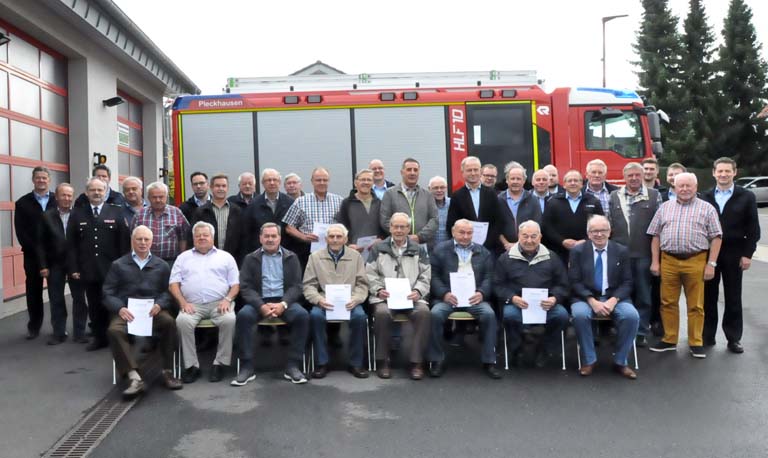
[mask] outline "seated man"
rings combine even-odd
[[[209,319],[219,328],[218,349],[209,376],[209,382],[220,382],[222,375],[221,365],[230,365],[232,354],[232,346],[236,319],[232,303],[239,290],[239,274],[235,259],[227,252],[216,248],[213,243],[215,230],[211,224],[201,221],[193,226],[193,248],[184,252],[177,257],[171,272],[169,290],[180,306],[180,312],[176,319],[176,323],[181,342],[185,370],[182,379],[184,383],[193,383],[200,376],[200,372],[195,343],[195,329],[201,320]]]
[[[411,224],[410,217],[404,213],[398,212],[391,215],[389,228],[392,235],[380,243],[374,245],[371,250],[370,261],[366,268],[370,289],[369,303],[374,307],[377,369],[377,374],[380,378],[389,379],[391,375],[389,356],[392,319],[394,313],[406,314],[413,325],[413,341],[409,356],[411,366],[410,377],[415,380],[420,380],[424,377],[423,354],[428,341],[430,322],[430,313],[427,302],[430,286],[431,266],[425,249],[408,237]],[[406,299],[413,302],[413,309],[390,310],[387,300],[390,296],[385,283],[386,278],[406,278],[412,290]]]
[[[472,242],[473,226],[469,220],[459,218],[452,227],[453,239],[441,243],[436,246],[430,258],[432,269],[431,295],[434,301],[431,312],[431,333],[427,358],[430,362],[429,375],[433,377],[440,377],[443,373],[444,356],[442,337],[444,324],[450,314],[456,311],[465,311],[471,314],[479,323],[482,342],[482,353],[481,358],[485,373],[494,380],[502,377],[496,366],[496,356],[495,347],[497,328],[496,318],[488,300],[492,294],[493,262],[491,253],[483,246]],[[458,297],[451,291],[450,272],[473,272],[475,281],[475,292],[469,299],[469,307],[458,308]]]
[[[237,312],[237,331],[238,345],[241,357],[240,371],[236,379],[230,383],[234,386],[241,386],[255,379],[253,360],[254,348],[252,328],[259,319],[280,318],[288,324],[291,330],[289,359],[283,377],[295,384],[307,383],[307,378],[299,368],[302,360],[308,334],[309,314],[299,303],[301,296],[301,267],[297,256],[291,251],[281,247],[281,235],[280,226],[275,223],[267,222],[260,227],[260,248],[245,257],[240,274],[240,293],[245,305]]]
[[[529,219],[518,226],[518,242],[513,245],[510,250],[499,257],[496,269],[496,277],[495,292],[500,305],[503,309],[503,321],[507,331],[507,343],[510,353],[516,355],[522,342],[523,315],[522,310],[532,305],[522,298],[522,288],[547,288],[548,297],[540,303],[546,314],[545,334],[536,354],[535,365],[540,368],[545,366],[557,347],[561,331],[565,329],[568,323],[568,313],[562,304],[567,300],[569,290],[566,270],[558,256],[541,244],[541,230],[539,224]]]
[[[327,300],[325,291],[326,285],[351,284],[351,300],[344,306],[350,311],[349,370],[356,378],[366,378],[370,375],[363,365],[364,338],[366,327],[366,315],[362,305],[368,295],[368,283],[365,271],[365,265],[361,255],[355,250],[345,248],[348,232],[342,224],[333,224],[328,227],[326,234],[327,248],[315,251],[309,257],[303,281],[303,292],[306,299],[313,307],[310,314],[310,325],[318,366],[310,375],[314,378],[323,378],[327,375],[329,358],[327,348],[326,321],[326,310],[332,310],[335,306]]]
[[[154,304],[149,313],[152,318],[153,335],[158,336],[160,341],[159,346],[162,357],[162,378],[167,389],[176,390],[183,388],[181,382],[173,376],[174,353],[176,342],[176,329],[174,320],[169,311],[172,305],[170,295],[167,288],[170,270],[166,262],[159,258],[151,255],[152,232],[146,226],[140,225],[133,230],[131,238],[132,252],[119,258],[112,263],[103,286],[103,304],[113,315],[107,331],[107,335],[118,373],[123,377],[128,376],[129,386],[123,392],[123,396],[127,399],[133,398],[145,390],[145,384],[137,371],[138,366],[130,347],[127,332],[127,324],[136,318],[127,307],[129,298],[154,300]]]
[[[584,377],[592,374],[596,361],[592,328],[592,320],[593,316],[612,318],[617,328],[617,336],[613,368],[615,372],[629,379],[636,379],[636,373],[627,366],[627,357],[638,331],[639,314],[631,302],[633,286],[632,272],[627,248],[618,243],[608,240],[611,234],[611,225],[606,217],[598,215],[592,217],[587,224],[587,233],[589,241],[573,248],[570,255],[569,278],[573,293],[571,309],[576,333],[584,360],[579,372]]]

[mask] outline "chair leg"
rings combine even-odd
[[[582,366],[581,364],[580,351],[580,346],[577,339],[576,345],[577,353],[578,369],[580,370]]]
[[[315,370],[315,366],[314,347],[314,343],[313,341],[310,345],[310,368],[313,373]]]
[[[506,327],[502,325],[503,329],[503,338],[504,350],[505,366],[505,370],[509,370],[509,359],[508,355],[507,336]]]
[[[238,356],[237,361],[237,372],[239,375],[240,369],[240,359]]]
[[[635,365],[635,370],[639,370],[639,366],[636,347],[636,341],[637,340],[633,339],[633,350]]]
[[[566,370],[565,353],[565,332],[563,329],[561,332],[561,350],[562,366],[562,370],[565,371]]]
[[[366,340],[368,344],[368,371],[374,370],[373,371],[377,370],[375,356],[375,333],[373,334],[373,338],[371,341],[371,336],[369,322],[366,318]]]
[[[113,385],[116,385],[116,364],[114,358],[112,360],[112,379]]]

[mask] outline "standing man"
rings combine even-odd
[[[447,196],[447,183],[444,177],[436,176],[430,179],[428,186],[429,191],[434,198],[438,214],[438,226],[435,237],[430,247],[431,248],[451,238],[446,228],[447,217],[450,204],[451,198]]]
[[[526,192],[523,187],[527,177],[526,170],[519,162],[511,161],[505,168],[507,190],[498,195],[499,206],[503,217],[502,232],[500,238],[504,251],[508,251],[517,240],[517,222],[532,220],[540,223],[542,218],[541,207],[537,198],[531,193]]]
[[[482,185],[487,187],[493,190],[496,190],[496,187],[498,175],[498,171],[497,167],[493,164],[484,164],[481,169],[481,181]]]
[[[45,211],[56,208],[55,194],[49,190],[50,180],[50,173],[48,169],[38,165],[32,172],[33,191],[21,197],[15,202],[14,221],[14,231],[22,249],[25,275],[25,291],[29,318],[26,339],[30,340],[38,337],[44,319],[43,286],[40,262],[37,255],[39,243],[37,229]]]
[[[619,188],[606,181],[607,171],[607,166],[603,160],[595,159],[588,163],[586,167],[587,183],[584,188],[585,192],[594,196],[600,201],[604,215],[609,216],[610,212],[609,197],[611,192]]]
[[[239,193],[228,197],[228,201],[238,206],[243,210],[251,203],[255,196],[256,183],[256,179],[254,174],[250,172],[242,172],[238,178]]]
[[[300,197],[305,195],[302,189],[302,182],[301,178],[298,174],[294,173],[290,173],[285,176],[284,189],[286,194],[294,200],[298,199]]]
[[[302,293],[302,274],[300,264],[296,255],[280,245],[281,239],[280,225],[268,221],[260,229],[260,248],[246,256],[240,274],[241,295],[244,302],[243,307],[237,312],[236,331],[241,358],[240,371],[236,379],[230,383],[234,386],[242,386],[255,379],[253,360],[254,354],[253,335],[252,328],[259,320],[272,318],[281,319],[290,327],[290,350],[288,362],[283,377],[295,384],[307,383],[307,378],[299,369],[307,341],[309,322],[309,314],[299,303]]]
[[[39,275],[47,280],[50,303],[51,323],[53,330],[53,334],[47,345],[56,345],[64,342],[67,336],[66,332],[67,314],[65,298],[65,291],[67,267],[66,262],[67,249],[66,228],[71,212],[74,199],[74,191],[72,186],[67,183],[60,183],[56,189],[56,208],[49,209],[43,215],[37,231],[37,246],[40,269]],[[74,300],[82,298],[82,289],[79,282],[70,279],[70,287],[73,299],[73,328],[74,340],[79,343],[87,342],[84,336],[87,319],[87,309],[83,300]]]
[[[549,250],[553,251],[563,260],[568,259],[570,250],[587,239],[586,229],[588,220],[593,214],[603,215],[603,210],[598,198],[582,190],[583,180],[581,174],[576,170],[570,170],[564,175],[565,193],[553,195],[547,203],[546,210],[543,215],[541,225],[545,244]]]
[[[145,390],[145,384],[138,372],[138,364],[133,355],[128,338],[128,324],[136,318],[128,308],[128,299],[153,299],[154,303],[148,314],[152,319],[152,333],[159,338],[159,346],[162,358],[162,377],[164,385],[171,390],[182,389],[182,383],[173,374],[174,354],[176,346],[176,332],[175,321],[169,312],[172,308],[171,298],[167,288],[170,272],[168,264],[156,257],[152,256],[150,252],[152,233],[146,226],[139,226],[133,230],[131,238],[132,252],[121,257],[112,263],[104,283],[104,305],[112,315],[108,331],[110,345],[118,374],[129,379],[129,385],[123,392],[124,398],[131,399]]]
[[[130,227],[136,214],[149,205],[146,200],[143,199],[143,183],[139,178],[132,176],[124,178],[122,185],[124,200],[122,207],[126,225]]]
[[[337,222],[344,225],[349,231],[348,238],[349,248],[356,250],[362,254],[368,246],[358,246],[358,238],[376,236],[374,244],[387,236],[383,232],[379,223],[379,218],[381,202],[377,196],[371,191],[374,181],[375,172],[369,169],[363,169],[356,174],[354,181],[354,188],[348,197],[343,200],[339,211],[335,218]]]
[[[681,173],[674,178],[677,197],[662,204],[649,226],[647,233],[653,235],[651,273],[661,277],[661,315],[665,334],[660,342],[650,347],[653,352],[675,351],[677,347],[679,326],[679,306],[680,286],[684,289],[688,314],[688,339],[691,355],[695,358],[707,358],[703,348],[702,335],[704,324],[704,282],[714,277],[722,241],[722,231],[716,210],[712,205],[696,197],[697,179],[693,173]]]
[[[399,185],[391,188],[385,193],[381,206],[380,223],[385,232],[389,233],[389,224],[391,217],[394,213],[400,212],[408,214],[411,219],[411,229],[408,236],[415,242],[429,245],[435,237],[438,224],[437,218],[438,214],[434,199],[430,193],[419,186],[420,163],[416,159],[407,158],[402,162],[401,173],[402,180]]]
[[[668,188],[660,188],[659,191],[661,195],[663,203],[669,200],[675,200],[676,196],[675,177],[679,174],[688,172],[685,166],[679,163],[673,163],[668,166],[667,170],[666,177]]]
[[[385,169],[382,161],[378,159],[374,159],[370,161],[368,168],[373,172],[373,177],[374,183],[372,189],[373,192],[379,200],[383,199],[384,193],[390,188],[394,187],[396,185],[385,178]]]
[[[584,377],[592,374],[597,361],[592,330],[592,317],[611,317],[617,329],[616,345],[613,360],[613,371],[624,377],[633,380],[637,378],[636,374],[627,364],[627,358],[638,330],[639,314],[631,302],[633,279],[628,250],[622,245],[609,240],[611,233],[611,225],[606,217],[598,215],[589,220],[587,230],[589,241],[576,247],[571,251],[568,271],[573,301],[571,308],[577,337],[584,360],[579,372]],[[642,166],[634,162],[639,167],[638,182],[642,173]]]
[[[147,194],[151,205],[144,209],[134,217],[130,229],[134,229],[140,225],[148,226],[153,234],[151,252],[165,261],[172,267],[178,255],[187,249],[187,236],[189,232],[190,225],[180,209],[168,204],[168,188],[164,183],[157,181],[147,186]]]
[[[193,195],[179,206],[180,209],[187,221],[191,220],[195,209],[210,200],[208,176],[203,172],[197,171],[190,174],[190,179],[192,186]],[[149,194],[149,190],[147,190],[147,194]]]
[[[532,184],[533,188],[531,192],[532,197],[535,197],[540,209],[541,214],[543,215],[545,209],[546,203],[551,195],[549,192],[549,177],[546,171],[539,169],[532,176]]]
[[[452,195],[452,204],[449,209],[446,226],[452,229],[455,222],[460,219],[465,219],[472,221],[488,223],[487,235],[483,244],[490,252],[494,253],[502,249],[500,236],[503,223],[500,203],[494,190],[481,185],[481,167],[480,160],[473,156],[466,156],[461,163],[461,170],[465,184]]]
[[[215,227],[201,220],[192,227],[194,247],[180,254],[171,271],[169,282],[170,292],[181,308],[175,322],[181,343],[185,370],[182,379],[184,383],[192,383],[200,377],[200,372],[195,343],[195,328],[202,319],[210,319],[219,329],[217,353],[209,374],[209,382],[219,382],[222,377],[222,365],[229,366],[231,361],[233,339],[235,331],[236,317],[234,311],[233,302],[239,291],[239,272],[234,258],[225,251],[217,249],[214,245]]]
[[[553,164],[549,164],[542,168],[548,175],[549,179],[549,191],[550,195],[561,194],[566,191],[559,185],[559,177],[558,170]]]
[[[364,338],[367,319],[362,304],[368,296],[368,282],[365,271],[365,264],[361,256],[357,251],[345,248],[347,240],[347,230],[342,224],[331,224],[326,233],[327,248],[318,250],[310,255],[303,280],[303,293],[308,302],[313,305],[310,315],[310,325],[318,365],[312,374],[313,378],[321,379],[327,376],[329,359],[325,329],[326,325],[326,310],[332,310],[335,306],[326,300],[326,285],[332,284],[337,285],[342,284],[351,285],[351,299],[344,307],[350,311],[349,361],[349,371],[355,378],[366,378],[370,375],[363,365]]]
[[[658,175],[659,171],[658,164],[658,160],[654,157],[648,157],[643,160],[641,164],[643,169],[643,183],[646,188],[651,189],[659,189],[659,184]]]
[[[117,191],[112,190],[109,185],[111,181],[111,171],[108,166],[101,164],[94,166],[92,173],[92,177],[100,179],[105,183],[106,189],[106,193],[104,199],[104,203],[121,206],[124,202],[124,198],[122,194]],[[86,194],[82,193],[76,200],[74,206],[77,207],[87,207],[89,203]]]
[[[722,326],[727,342],[728,351],[738,354],[743,353],[744,349],[741,340],[743,329],[742,306],[742,282],[743,272],[749,269],[761,233],[759,223],[755,195],[734,184],[734,179],[737,174],[736,162],[729,157],[721,157],[714,162],[713,175],[717,182],[715,188],[704,193],[703,199],[710,203],[718,211],[723,233],[722,244],[715,269],[714,277],[705,283],[703,342],[705,346],[714,346],[718,322],[718,302],[720,278],[722,277],[724,293],[724,308]]]
[[[243,234],[242,241],[244,254],[251,253],[260,247],[260,237],[255,236],[266,223],[274,223],[281,227],[281,236],[285,226],[283,219],[294,200],[285,193],[280,192],[281,177],[278,171],[274,169],[268,168],[262,171],[261,181],[264,192],[254,198],[251,204],[243,211]],[[290,237],[282,238],[283,246],[289,248],[286,243]]]
[[[410,227],[410,218],[404,213],[395,213],[390,220],[391,235],[382,242],[374,246],[371,253],[371,259],[366,268],[367,276],[370,287],[369,302],[374,309],[375,320],[374,327],[376,345],[377,375],[383,379],[391,378],[389,353],[392,321],[394,314],[406,314],[413,327],[413,338],[409,356],[411,380],[421,380],[424,376],[423,358],[430,332],[430,311],[428,307],[428,296],[430,288],[431,268],[426,250],[407,237]],[[413,303],[413,308],[402,310],[390,310],[388,303],[390,293],[386,288],[386,278],[406,278],[410,286],[410,292],[406,298]]]
[[[129,233],[123,217],[121,206],[104,203],[107,186],[101,179],[94,177],[87,181],[85,193],[88,199],[88,205],[75,209],[69,218],[66,231],[69,248],[68,258],[70,278],[81,281],[87,298],[88,312],[91,323],[93,339],[85,350],[94,351],[107,346],[107,328],[109,324],[109,314],[103,304],[102,285],[112,262],[129,251]],[[73,302],[82,298],[73,298]]]
[[[210,181],[212,192],[212,199],[196,209],[193,216],[192,225],[199,221],[204,221],[214,226],[216,230],[214,238],[214,245],[218,248],[230,253],[240,266],[243,255],[241,251],[241,218],[242,211],[240,206],[231,202],[227,199],[228,189],[228,176],[219,174],[212,177]]]
[[[659,206],[659,193],[655,189],[647,187],[643,182],[644,168],[639,163],[633,162],[626,165],[622,171],[626,185],[610,194],[610,223],[612,230],[612,240],[621,244],[628,249],[630,271],[634,280],[634,291],[632,295],[632,301],[639,315],[640,319],[636,342],[639,347],[646,346],[650,328],[652,300],[652,277],[650,272],[651,256],[651,237],[646,232]]]
[[[496,367],[496,355],[495,346],[497,330],[496,318],[489,302],[492,295],[492,284],[494,272],[494,263],[492,255],[484,246],[472,243],[473,227],[471,220],[461,219],[455,222],[452,228],[453,239],[436,246],[430,258],[432,272],[431,289],[432,298],[430,343],[427,352],[427,358],[430,362],[429,373],[430,377],[441,377],[444,371],[443,327],[449,315],[455,311],[465,311],[471,314],[479,324],[482,343],[481,358],[484,373],[493,379],[501,379],[501,374]],[[468,299],[469,307],[458,309],[458,298],[452,291],[450,277],[451,272],[472,272],[474,277],[475,293]]]

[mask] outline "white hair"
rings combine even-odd
[[[394,217],[402,217],[406,219],[408,225],[412,224],[411,223],[411,219],[409,215],[403,212],[395,212],[390,218],[390,224],[391,226],[391,222],[396,218]]]
[[[244,178],[250,177],[254,179],[255,182],[255,178],[256,179],[254,174],[250,172],[242,172],[238,177],[238,185],[240,185],[240,184]],[[267,170],[269,169],[264,169]]]
[[[348,231],[346,227],[342,224],[338,223],[334,223],[334,224],[329,225],[326,232],[326,236],[327,238],[327,234],[331,232],[331,230],[340,230],[345,238],[346,237],[348,236]]]
[[[148,196],[151,191],[157,189],[158,189],[162,190],[165,195],[167,196],[169,192],[168,187],[166,184],[160,181],[156,181],[151,183],[147,186],[146,192]]]
[[[282,178],[280,174],[276,169],[270,168],[265,168],[262,172],[261,177],[261,181],[263,182],[267,174],[273,173],[277,175],[279,180],[283,179]]]
[[[428,183],[428,187],[430,188],[432,187],[434,182],[438,180],[439,180],[446,184],[447,186],[447,181],[444,177],[440,176],[435,176],[431,178]]]
[[[530,227],[535,228],[538,233],[541,233],[541,228],[539,223],[533,220],[527,220],[520,224],[517,231],[521,231],[525,229]]]
[[[296,178],[299,183],[301,183],[302,182],[301,177],[297,174],[292,172],[290,173],[289,173],[284,177],[285,181],[288,181],[289,179]]]
[[[192,232],[193,236],[200,228],[205,228],[209,229],[212,238],[213,237],[215,236],[215,229],[213,225],[204,221],[197,221],[192,228]]]
[[[123,189],[125,189],[126,182],[127,183],[131,181],[137,183],[139,188],[143,190],[143,183],[141,179],[137,177],[133,176],[128,176],[123,180],[122,185]]]

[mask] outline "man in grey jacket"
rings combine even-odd
[[[430,329],[430,311],[428,307],[427,297],[430,289],[431,269],[426,250],[408,238],[411,221],[407,214],[399,212],[392,215],[389,227],[392,235],[372,248],[370,260],[366,268],[369,285],[369,302],[374,308],[375,319],[374,330],[376,342],[377,375],[383,379],[389,379],[391,375],[389,356],[389,343],[393,316],[397,313],[407,315],[414,328],[414,335],[409,357],[411,365],[410,377],[415,380],[421,380],[424,376],[423,360]],[[389,300],[391,293],[387,288],[386,279],[407,279],[411,289],[406,299],[412,304],[412,308],[394,309]]]
[[[429,191],[420,187],[418,183],[420,171],[420,164],[415,158],[405,158],[401,170],[402,182],[386,191],[381,204],[380,223],[385,232],[389,232],[390,217],[395,213],[400,212],[407,214],[411,220],[411,225],[408,236],[415,242],[421,244],[429,244],[435,236],[438,225],[438,213],[434,198]]]

